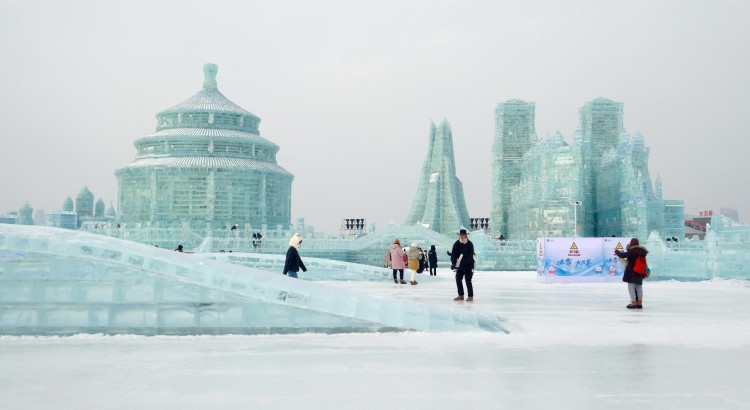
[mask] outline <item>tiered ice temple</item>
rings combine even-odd
[[[275,162],[279,146],[259,136],[260,118],[230,101],[218,90],[216,81],[217,65],[207,63],[204,67],[205,79],[202,90],[182,103],[157,114],[157,131],[134,142],[137,151],[136,160],[115,172],[119,182],[119,223],[128,226],[158,226],[164,228],[186,228],[199,231],[225,229],[236,224],[241,227],[288,226],[291,218],[291,188],[293,176]]]

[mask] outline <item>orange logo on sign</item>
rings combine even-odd
[[[569,250],[569,252],[568,256],[580,256],[580,253],[578,248],[575,242],[573,242]]]

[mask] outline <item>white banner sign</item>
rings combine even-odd
[[[537,277],[540,282],[553,282],[557,283],[572,282],[620,282],[625,268],[614,254],[615,249],[624,250],[624,246],[629,242],[630,238],[620,238],[610,237],[604,238],[554,237],[554,238],[537,238]]]

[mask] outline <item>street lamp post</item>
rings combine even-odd
[[[575,201],[569,201],[568,204],[574,207],[574,236],[578,236],[577,214],[577,207],[583,203],[582,201],[577,200]]]

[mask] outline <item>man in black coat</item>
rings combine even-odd
[[[460,301],[464,300],[464,292],[462,280],[465,280],[468,296],[465,301],[473,301],[473,292],[472,279],[474,268],[474,250],[473,243],[468,239],[466,229],[461,229],[459,233],[459,238],[454,244],[451,253],[451,261],[456,273],[455,275],[458,295],[453,301]]]

